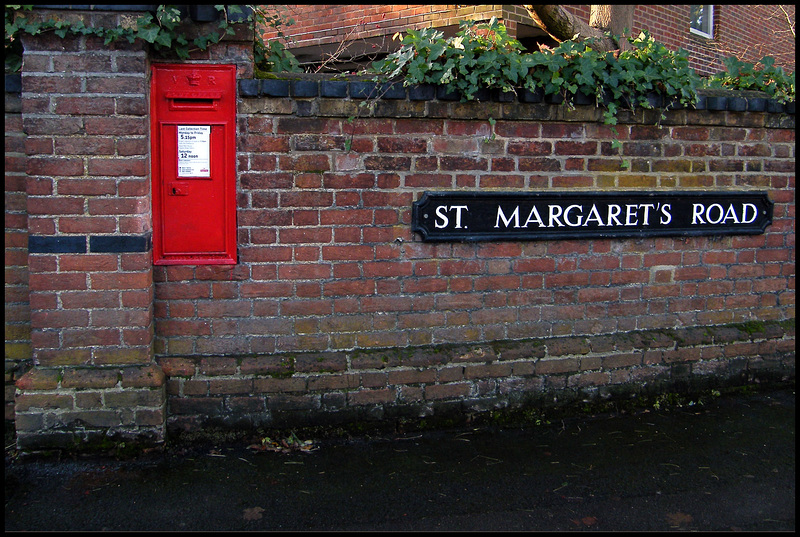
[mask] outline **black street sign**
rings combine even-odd
[[[773,205],[765,192],[700,192],[639,192],[629,191],[607,192],[426,192],[412,206],[412,230],[420,234],[424,241],[478,241],[568,239],[591,238],[762,234],[772,222]]]

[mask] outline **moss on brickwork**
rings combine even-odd
[[[16,445],[17,453],[32,454],[39,456],[61,456],[65,454],[93,454],[123,457],[139,455],[146,451],[163,447],[164,443],[164,432],[162,427],[141,428],[134,430],[75,427],[63,427],[33,432],[23,432],[10,430],[7,422],[6,437],[6,446]]]
[[[592,336],[496,341],[485,345],[463,344],[432,345],[419,347],[358,350],[349,353],[348,369],[325,375],[377,374],[411,368],[439,373],[420,383],[413,400],[398,398],[363,403],[279,410],[274,406],[266,422],[278,430],[290,427],[314,430],[313,434],[364,434],[368,432],[405,431],[445,428],[472,424],[497,425],[524,424],[585,412],[630,411],[639,408],[682,401],[701,401],[703,393],[749,383],[779,384],[794,376],[791,360],[784,360],[782,350],[767,359],[757,356],[728,359],[693,361],[700,348],[749,342],[758,338],[782,340],[793,331],[793,322],[764,321],[720,326],[631,331],[627,333]],[[461,389],[445,396],[443,391],[430,388],[469,383],[477,390],[481,382],[500,382],[499,378],[464,378],[462,372],[446,379],[442,375],[473,364],[496,364],[511,361],[532,365],[522,373],[503,377],[508,382],[504,391],[464,393]],[[664,351],[675,361],[604,369],[606,361],[598,360],[591,370],[578,370],[599,356],[648,352]],[[307,355],[293,354],[272,357],[284,365],[324,363],[329,353],[311,353]],[[549,364],[570,360],[575,366],[564,370],[539,367],[543,358]],[[326,392],[344,394],[351,390],[332,385]],[[387,388],[399,388],[408,388],[413,384],[401,383]],[[591,381],[596,378],[607,379],[601,383]],[[583,376],[592,377],[582,383]],[[695,352],[678,354],[682,350]]]
[[[580,393],[563,394],[560,400],[554,400],[552,393],[529,397],[520,405],[473,413],[466,412],[451,402],[441,404],[441,408],[431,410],[432,414],[423,416],[411,416],[400,410],[388,410],[384,419],[367,418],[363,412],[360,418],[342,422],[332,419],[329,424],[299,424],[234,430],[221,427],[207,427],[191,431],[179,429],[170,430],[166,449],[204,449],[225,444],[243,444],[255,442],[263,438],[283,438],[292,435],[305,439],[324,440],[335,440],[436,431],[459,430],[463,428],[504,428],[535,427],[590,415],[609,415],[641,412],[650,409],[672,411],[701,408],[718,397],[730,394],[749,394],[792,386],[794,381],[730,383],[713,381],[713,387],[702,381],[694,383],[664,383],[643,390],[639,387],[619,386],[603,397],[591,399]]]
[[[32,354],[32,350],[30,342],[12,342],[6,341],[5,346],[5,357],[6,361],[22,361],[29,360]]]

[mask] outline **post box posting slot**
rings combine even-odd
[[[197,91],[193,92],[167,91],[165,96],[169,101],[169,109],[175,111],[213,110],[217,110],[222,93],[218,91]]]
[[[235,130],[236,94],[235,65],[187,65],[155,64],[151,85],[153,208],[154,219],[153,242],[155,264],[236,264],[236,175]]]

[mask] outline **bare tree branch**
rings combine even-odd
[[[788,24],[789,30],[794,38],[796,38],[795,29],[795,22],[793,18],[789,14],[783,5],[779,5],[778,7],[783,14],[785,19]]]

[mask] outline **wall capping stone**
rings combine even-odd
[[[372,96],[383,92],[382,97],[377,100],[379,104],[388,101],[433,101],[473,105],[480,103],[537,104],[541,103],[554,106],[562,103],[544,102],[541,95],[537,96],[522,88],[517,88],[516,93],[485,89],[477,95],[473,101],[461,102],[457,94],[446,93],[443,88],[427,84],[404,87],[400,82],[381,84],[355,76],[331,78],[331,75],[303,74],[281,74],[269,79],[239,79],[238,84],[240,96],[245,99],[260,98],[281,98],[290,97],[294,99],[320,98],[349,100],[361,103]],[[692,110],[705,110],[709,112],[765,112],[771,114],[788,114],[793,116],[795,112],[794,102],[784,104],[762,92],[752,91],[703,89],[698,91],[698,102]],[[377,114],[360,109],[359,116],[379,117],[385,114]],[[597,108],[593,103],[575,104],[577,109]],[[683,111],[683,106],[674,106],[667,114]],[[598,110],[595,120],[602,120],[602,113]],[[646,114],[654,111],[641,110]],[[583,121],[588,118],[582,117],[577,119]]]

